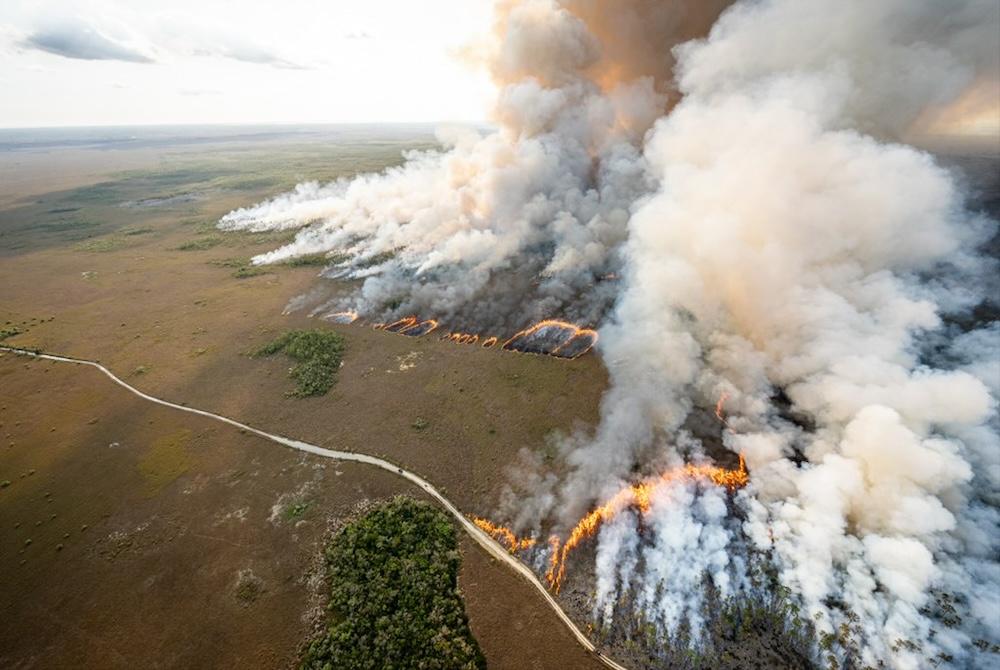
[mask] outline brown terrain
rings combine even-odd
[[[544,450],[547,434],[594,421],[606,373],[595,355],[569,361],[402,336],[358,326],[331,326],[346,335],[348,350],[336,385],[325,397],[289,398],[288,359],[246,356],[283,330],[319,325],[301,313],[281,314],[288,301],[310,289],[317,267],[245,268],[248,256],[273,248],[282,237],[274,234],[220,234],[212,228],[219,215],[310,177],[325,179],[398,162],[400,150],[420,143],[352,140],[322,148],[268,143],[110,154],[95,149],[64,164],[56,150],[42,156],[0,152],[0,174],[16,161],[50,165],[0,189],[0,329],[19,330],[3,343],[99,361],[138,388],[166,399],[222,414],[262,429],[333,448],[380,455],[427,478],[468,514],[491,515],[520,449]],[[0,359],[0,482],[0,587],[0,666],[15,668],[93,667],[290,667],[322,614],[321,546],[343,522],[371,503],[416,490],[387,472],[296,453],[219,423],[148,403],[118,387],[96,370],[5,354]],[[472,626],[492,668],[601,668],[583,651],[529,585],[463,537],[461,584]]]

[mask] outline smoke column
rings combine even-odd
[[[534,471],[515,484],[523,489],[509,510],[519,530],[568,529],[589,507],[641,475],[730,452],[745,455],[752,483],[734,496],[689,482],[656,488],[647,512],[621,514],[598,532],[592,612],[604,626],[631,615],[617,610],[623,596],[667,638],[687,625],[696,644],[703,621],[705,578],[723,598],[750,589],[746,555],[751,550],[775,562],[779,579],[821,632],[856,629],[863,664],[918,669],[933,659],[986,668],[995,657],[972,642],[1000,640],[998,538],[1000,345],[995,303],[982,307],[997,267],[976,251],[995,233],[995,223],[969,210],[952,174],[903,140],[917,121],[1000,76],[1000,8],[993,0],[771,1],[734,3],[536,1],[498,3],[495,35],[481,51],[500,88],[495,134],[451,133],[445,151],[413,154],[402,167],[324,186],[314,184],[222,218],[223,229],[302,228],[294,242],[255,260],[263,264],[306,253],[336,251],[350,255],[327,274],[365,278],[353,302],[320,305],[317,314],[349,308],[385,319],[413,313],[462,327],[516,328],[551,315],[601,326],[600,349],[612,380],[595,432],[566,439],[561,446],[570,473],[561,479]],[[705,443],[691,426],[724,393],[727,399],[721,450]],[[940,593],[950,594],[961,623],[942,627]]]

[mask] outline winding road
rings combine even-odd
[[[230,425],[263,438],[293,449],[336,460],[363,463],[380,468],[408,480],[433,498],[457,520],[461,528],[493,557],[500,561],[532,584],[581,645],[606,666],[615,670],[629,670],[597,650],[595,646],[572,621],[531,569],[526,566],[466,517],[458,508],[427,481],[418,475],[383,459],[361,453],[333,450],[283,436],[272,434],[224,416],[164,400],[143,392],[125,382],[99,363],[94,361],[38,352],[0,345],[0,350],[47,360],[89,366],[97,369],[117,384],[145,400],[178,410],[207,417]]]

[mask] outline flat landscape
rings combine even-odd
[[[21,147],[0,152],[0,174],[20,174],[19,180],[0,180],[0,322],[7,345],[96,360],[142,391],[324,447],[379,455],[423,476],[469,515],[492,515],[522,447],[545,452],[547,435],[594,423],[607,374],[595,355],[571,361],[456,345],[432,337],[410,338],[359,326],[323,324],[345,336],[347,350],[334,387],[325,397],[293,398],[287,358],[248,355],[286,330],[318,326],[302,312],[283,313],[289,301],[310,289],[320,268],[311,265],[252,267],[248,258],[281,242],[282,233],[219,233],[214,224],[222,214],[308,179],[328,180],[399,163],[402,151],[431,146],[429,134],[411,130],[383,134],[362,129],[320,142],[272,135],[213,142],[167,141],[131,147]],[[323,618],[322,547],[350,518],[398,493],[420,496],[406,481],[381,470],[298,453],[222,424],[154,405],[126,392],[94,369],[0,353],[0,572],[0,665],[13,668],[88,667],[291,667]],[[460,585],[471,627],[491,668],[598,668],[528,583],[462,536]]]

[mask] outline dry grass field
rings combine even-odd
[[[110,152],[75,150],[71,161],[61,161],[58,149],[43,154],[0,153],[0,171],[16,172],[11,162],[32,163],[34,171],[0,188],[0,323],[10,344],[96,360],[144,391],[316,444],[381,455],[425,476],[469,514],[493,513],[510,465],[522,448],[543,449],[546,434],[594,421],[606,374],[596,356],[570,361],[457,346],[432,337],[415,339],[355,326],[334,326],[347,340],[347,352],[334,389],[321,398],[289,398],[288,358],[250,358],[248,353],[287,329],[317,326],[300,313],[282,316],[286,303],[313,283],[316,267],[247,268],[247,258],[276,244],[275,234],[219,234],[212,225],[222,213],[308,178],[327,179],[397,163],[402,149],[426,146],[426,139],[382,141],[355,137],[325,146],[251,142]],[[331,532],[362,508],[408,490],[405,482],[377,470],[301,455],[214,422],[145,403],[93,370],[7,355],[0,356],[0,481],[0,558],[0,663],[4,667],[291,667],[321,610],[320,551]],[[597,668],[528,586],[463,538],[462,587],[471,624],[492,668]]]

